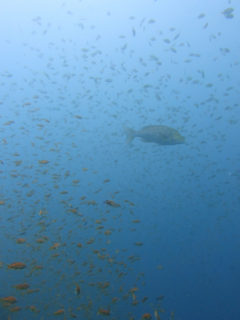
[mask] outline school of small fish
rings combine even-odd
[[[99,319],[106,318],[116,320],[153,319],[175,319],[174,311],[167,311],[164,307],[164,296],[160,284],[158,294],[153,298],[145,288],[153,280],[141,270],[141,261],[145,259],[144,247],[147,236],[142,238],[142,230],[152,234],[151,228],[138,214],[136,199],[132,190],[132,199],[127,198],[111,168],[119,166],[118,151],[122,149],[128,154],[151,148],[156,152],[156,147],[134,140],[134,149],[129,150],[125,142],[125,134],[130,142],[136,137],[161,145],[182,144],[171,149],[171,159],[176,158],[179,163],[184,155],[185,142],[190,145],[192,139],[190,130],[185,128],[191,121],[191,109],[187,108],[189,97],[182,98],[178,90],[186,86],[197,95],[194,107],[209,117],[209,127],[223,120],[218,110],[218,102],[215,96],[216,84],[209,81],[208,71],[200,61],[201,53],[192,50],[190,43],[175,26],[160,30],[156,18],[131,16],[126,19],[132,27],[116,34],[109,53],[100,42],[104,40],[97,26],[91,25],[77,12],[68,7],[68,3],[63,1],[61,10],[67,21],[79,36],[78,42],[68,37],[64,32],[61,25],[55,25],[39,15],[32,17],[30,38],[20,39],[20,50],[25,57],[22,77],[10,67],[0,71],[0,79],[2,91],[0,105],[0,180],[0,236],[1,248],[6,247],[0,255],[1,290],[0,305],[6,312],[8,319]],[[208,32],[211,27],[204,12],[194,17],[200,29],[207,34],[210,46],[221,38],[221,32]],[[221,150],[225,137],[223,131],[210,138],[194,119],[191,130],[202,136],[200,145],[205,145],[208,139],[216,139],[217,148]],[[217,77],[222,84],[224,97],[236,93],[236,89],[228,80],[228,76],[218,70]],[[239,125],[236,115],[239,102],[235,105],[225,104],[225,111],[229,111],[226,121],[229,126]],[[181,77],[168,73],[168,64],[182,65],[185,70]],[[231,50],[220,46],[216,55],[211,59],[223,60],[231,54]],[[145,36],[146,53],[135,50],[133,41]],[[218,16],[231,20],[234,16],[234,8],[225,8]],[[124,127],[135,127],[131,120],[131,114],[140,119],[139,130],[126,129],[124,134]],[[163,266],[159,260],[154,267],[161,277]],[[188,66],[196,63],[195,74],[188,73]],[[59,40],[51,36],[52,31],[59,32]],[[36,65],[27,65],[27,56],[34,61]],[[92,35],[88,40],[83,37],[85,31]],[[104,19],[112,19],[110,10]],[[166,111],[157,113],[163,104]],[[198,151],[198,146],[193,144],[192,148]],[[14,50],[10,41],[9,51]],[[170,96],[176,98],[176,106]],[[172,82],[176,82],[175,90]],[[162,53],[156,48],[161,47]]]

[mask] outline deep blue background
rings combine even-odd
[[[162,319],[196,320],[201,319],[240,320],[239,297],[240,240],[239,235],[240,184],[239,119],[239,71],[239,5],[237,1],[176,1],[95,1],[27,1],[23,4],[13,0],[1,5],[0,16],[1,51],[0,70],[0,199],[4,203],[0,205],[0,297],[15,296],[23,310],[16,313],[1,305],[1,319],[45,319],[52,319],[55,311],[64,307],[66,319],[70,319],[73,312],[80,319],[96,319],[104,317],[98,314],[99,308],[111,309],[110,319],[140,319],[144,313],[158,311]],[[130,147],[125,143],[124,126],[137,129],[150,124],[164,124],[177,129],[186,139],[186,145],[162,146],[144,143],[136,138]],[[30,283],[30,289],[40,289],[34,293],[17,292],[13,285],[25,282]],[[9,270],[6,265],[20,260],[27,264],[27,268],[20,271]],[[107,198],[121,204],[120,208],[109,207],[104,203]],[[229,19],[222,12],[227,8],[234,8],[233,18]],[[130,290],[134,287],[140,288],[135,292],[138,305],[132,306],[135,299]],[[81,285],[81,296],[74,295],[76,283]],[[99,289],[99,282],[110,282],[108,289]],[[16,244],[17,238],[26,238],[26,244]],[[35,305],[39,313],[29,311],[29,305]],[[42,237],[48,237],[42,245],[35,241]],[[54,251],[49,248],[56,242],[61,246]],[[43,271],[35,271],[35,265],[43,265]],[[39,160],[49,160],[47,165],[39,165]],[[97,230],[99,218],[104,228]],[[84,248],[78,249],[76,243],[82,243]],[[118,302],[112,303],[112,297],[118,297]],[[111,235],[105,235],[104,230],[111,230]],[[87,244],[94,237],[94,244]],[[145,302],[140,301],[145,297],[149,299]]]

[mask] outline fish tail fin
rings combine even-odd
[[[132,128],[125,127],[124,129],[126,136],[126,142],[127,144],[131,144],[132,141],[135,137],[135,130],[131,129]]]

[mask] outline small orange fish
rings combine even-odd
[[[22,284],[18,284],[14,286],[17,290],[25,290],[29,288],[29,284],[27,283],[20,283]]]
[[[106,200],[105,203],[106,204],[110,206],[115,207],[115,208],[120,207],[120,204],[117,203],[112,200]]]
[[[23,309],[19,306],[15,306],[9,309],[11,310],[9,311],[14,312],[18,312],[22,310]]]
[[[50,162],[47,160],[39,160],[39,162],[38,160],[39,164],[48,164]]]
[[[142,319],[149,320],[153,319],[152,318],[151,314],[149,313],[145,313],[142,315]]]
[[[58,242],[54,243],[50,248],[52,250],[53,250],[57,249],[60,245],[60,243]]]
[[[39,313],[41,311],[37,309],[36,306],[32,305],[30,306],[26,307],[30,310],[35,313]]]
[[[96,313],[99,315],[109,316],[110,314],[110,310],[106,309],[99,308],[98,312]]]
[[[13,263],[8,265],[8,268],[11,269],[16,269],[14,270],[20,269],[24,269],[26,266],[27,265],[21,262],[15,262]]]
[[[53,314],[57,316],[57,315],[61,315],[65,313],[64,309],[60,309],[56,311],[53,313]]]
[[[27,241],[23,238],[18,238],[16,241],[17,244],[22,244],[26,242]]]
[[[77,284],[76,283],[75,289],[75,293],[78,297],[80,294],[81,290],[79,285]]]
[[[9,296],[7,297],[1,298],[2,302],[7,305],[9,305],[13,304],[17,302],[17,299],[13,296]]]

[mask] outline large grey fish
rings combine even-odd
[[[141,129],[137,131],[130,128],[125,128],[125,132],[127,137],[127,143],[130,144],[134,138],[138,137],[142,139],[143,142],[151,142],[156,143],[160,145],[170,145],[183,144],[185,141],[185,139],[177,130],[167,126],[161,125],[148,125],[150,126],[146,126]]]

